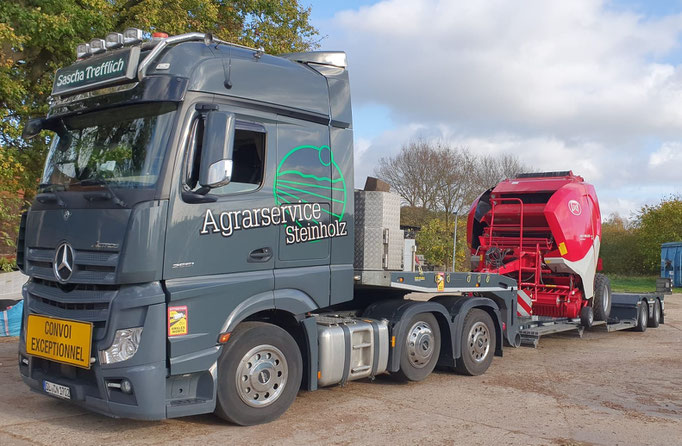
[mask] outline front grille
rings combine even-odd
[[[84,284],[70,285],[62,285],[57,282],[34,278],[27,286],[28,298],[28,308],[31,313],[41,314],[59,318],[83,321],[93,323],[94,331],[93,337],[97,340],[102,339],[105,334],[111,303],[118,292],[118,287],[110,285],[88,285]]]
[[[82,284],[114,284],[116,280],[116,274],[119,258],[119,252],[74,250],[73,273],[67,282]],[[26,251],[26,274],[32,277],[52,281],[56,279],[53,269],[53,264],[56,252],[54,248],[29,247]]]

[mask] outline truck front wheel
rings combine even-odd
[[[300,387],[302,370],[302,360],[300,351],[296,342],[286,331],[275,325],[259,322],[246,322],[239,325],[225,345],[218,361],[218,380],[216,414],[220,417],[238,425],[252,425],[264,423],[274,420],[284,413],[293,402]]]
[[[400,359],[400,369],[397,373],[397,376],[402,379],[412,381],[420,381],[426,378],[434,369],[439,357],[441,341],[439,325],[435,317],[430,313],[420,313],[411,318],[407,325],[408,329],[402,348]]]
[[[457,372],[461,374],[475,376],[483,374],[489,367],[492,361],[496,346],[496,334],[492,318],[488,313],[480,309],[473,309],[465,316],[461,338],[461,357],[457,359],[455,368]]]

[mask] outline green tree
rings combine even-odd
[[[637,245],[642,258],[641,262],[642,274],[655,274],[659,272],[660,266],[660,251],[662,243],[682,240],[682,196],[673,196],[662,200],[658,205],[645,205],[640,211],[635,222],[637,229]]]
[[[108,31],[121,31],[128,27],[137,27],[150,32],[159,31],[175,34],[193,31],[211,32],[218,38],[253,47],[262,46],[266,52],[273,54],[306,50],[316,46],[317,31],[309,22],[310,8],[302,7],[297,0],[13,0],[0,2],[0,146],[24,166],[26,174],[22,176],[23,187],[29,198],[34,192],[49,141],[47,136],[26,142],[20,138],[21,130],[29,117],[46,115],[55,70],[75,61],[75,45],[97,37],[103,38]]]
[[[417,253],[423,255],[428,265],[440,270],[447,271],[451,270],[453,246],[453,239],[454,221],[452,220],[447,224],[443,218],[432,218],[422,225],[416,237]],[[456,262],[456,271],[469,271],[468,253],[466,243],[466,218],[458,218]]]
[[[602,223],[602,235],[600,251],[600,256],[602,259],[604,272],[614,274],[642,274],[643,259],[638,245],[637,234],[637,228],[626,220],[617,215],[611,215],[607,220]]]

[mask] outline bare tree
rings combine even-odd
[[[374,170],[377,177],[389,183],[397,193],[403,197],[409,206],[431,209],[437,196],[437,185],[433,180],[434,169],[438,166],[438,153],[426,140],[418,139],[409,142],[402,146],[400,153],[394,157],[384,158],[379,159],[379,166]]]
[[[468,149],[454,146],[445,141],[429,141],[422,139],[416,139],[404,144],[397,156],[380,159],[375,174],[384,181],[388,182],[397,193],[401,195],[410,207],[417,207],[432,211],[443,212],[447,225],[452,214],[461,215],[478,195],[506,178],[514,178],[518,173],[530,171],[515,155],[507,154],[499,156],[477,156]]]

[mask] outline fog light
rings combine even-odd
[[[130,394],[132,393],[132,386],[131,382],[127,379],[122,379],[121,383],[120,384],[120,388],[123,393]]]
[[[140,340],[143,327],[137,327],[125,329],[117,330],[112,345],[108,348],[99,352],[100,363],[105,364],[111,364],[127,360],[133,357],[137,351],[140,343]]]

